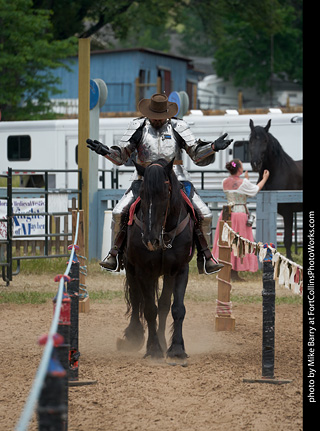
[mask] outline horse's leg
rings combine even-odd
[[[167,345],[165,336],[166,324],[167,317],[170,310],[172,293],[173,291],[174,282],[175,278],[165,275],[163,281],[163,287],[161,295],[158,302],[158,315],[159,317],[158,336],[161,347],[164,352],[167,350]]]
[[[133,351],[137,351],[141,349],[144,343],[144,329],[141,322],[140,316],[141,310],[141,306],[143,302],[142,294],[139,288],[136,284],[134,279],[127,271],[127,280],[129,285],[128,294],[128,300],[131,306],[131,312],[130,321],[128,326],[124,332],[124,338],[118,338],[117,342],[117,346],[118,350]]]
[[[182,271],[175,277],[175,284],[174,288],[173,293],[174,298],[171,310],[173,319],[173,332],[172,337],[171,344],[167,352],[167,357],[172,358],[185,359],[188,355],[186,354],[184,346],[184,342],[182,332],[182,328],[185,315],[184,297],[188,280],[188,265],[186,265]]]
[[[151,356],[151,358],[162,358],[164,355],[158,338],[157,331],[157,320],[158,310],[156,305],[155,296],[157,288],[158,283],[158,279],[153,279],[144,275],[139,280],[143,293],[144,301],[144,316],[147,322],[148,330],[148,335],[146,352],[145,357]]]

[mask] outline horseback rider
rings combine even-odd
[[[205,166],[215,161],[215,152],[228,148],[232,140],[225,139],[227,133],[221,136],[213,142],[206,142],[195,139],[187,123],[175,117],[179,109],[177,103],[169,102],[166,94],[155,94],[149,99],[142,99],[139,103],[138,109],[142,113],[143,117],[135,119],[130,123],[127,130],[117,145],[110,148],[95,140],[87,139],[88,148],[105,157],[118,166],[125,163],[135,150],[137,154],[137,162],[145,167],[160,158],[165,158],[169,163],[174,157],[174,170],[179,180],[189,191],[192,185],[189,174],[182,164],[182,150],[185,150],[194,163],[200,166]],[[206,237],[211,233],[212,214],[209,208],[193,188],[190,199],[201,221],[195,230],[195,238],[198,251],[198,265],[199,273],[211,274],[220,270],[223,266],[214,259],[208,248]],[[128,209],[133,200],[133,191],[131,186],[113,209],[111,226],[112,234],[111,238],[113,246],[108,254],[99,264],[104,268],[111,271],[117,271],[119,267],[119,253],[124,242],[125,230],[121,224],[121,217]]]

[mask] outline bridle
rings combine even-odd
[[[169,178],[163,183],[168,185],[168,196],[165,214],[162,224],[161,231],[159,239],[159,245],[162,250],[171,249],[174,240],[184,229],[188,223],[190,219],[190,214],[188,213],[186,217],[181,221],[181,217],[183,205],[180,209],[177,223],[174,229],[169,232],[165,232],[165,228],[170,210],[170,203],[171,199],[172,187]],[[147,244],[144,238],[143,227],[144,229],[144,224],[135,214],[134,219],[137,225],[140,227],[141,231],[142,241],[145,246],[151,251],[151,246]],[[155,163],[149,166],[159,166],[163,168],[163,166],[157,163]],[[165,240],[165,236],[169,237],[169,240]]]

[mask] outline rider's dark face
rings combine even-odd
[[[160,128],[166,123],[167,119],[153,119],[149,118],[149,120],[153,128],[158,129]]]

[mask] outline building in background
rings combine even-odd
[[[121,49],[110,51],[92,51],[90,59],[90,79],[98,78],[104,80],[108,89],[108,96],[106,104],[102,108],[101,112],[135,112],[139,100],[143,98],[150,98],[155,92],[165,92],[168,96],[173,91],[186,91],[189,97],[189,106],[191,110],[197,108],[197,83],[205,76],[204,72],[196,71],[193,66],[192,62],[189,58],[144,48],[136,48],[132,49]],[[56,106],[55,111],[63,113],[72,114],[78,112],[78,58],[74,57],[67,61],[71,71],[60,68],[53,72],[62,80],[59,87],[64,93],[52,96]]]
[[[302,87],[298,84],[287,82],[274,78],[273,83],[273,94],[271,99],[270,94],[259,95],[254,88],[237,88],[230,82],[226,81],[214,74],[206,75],[198,84],[198,89],[197,93],[198,101],[198,108],[204,110],[219,110],[244,108],[245,109],[252,108],[302,106]]]
[[[280,80],[275,78],[273,84],[274,90],[272,100],[268,94],[261,97],[254,88],[238,88],[214,74],[211,64],[213,60],[186,57],[145,48],[134,48],[98,51],[92,51],[90,58],[90,79],[100,78],[107,84],[108,92],[107,102],[101,109],[101,113],[136,113],[138,101],[144,98],[150,98],[155,92],[165,92],[168,96],[172,92],[186,92],[189,98],[189,109],[216,110],[302,106],[302,87],[296,84]],[[61,83],[58,88],[63,92],[57,95],[51,95],[55,105],[54,109],[57,113],[78,115],[78,56],[65,61],[71,69],[58,68],[52,72],[61,79]]]

